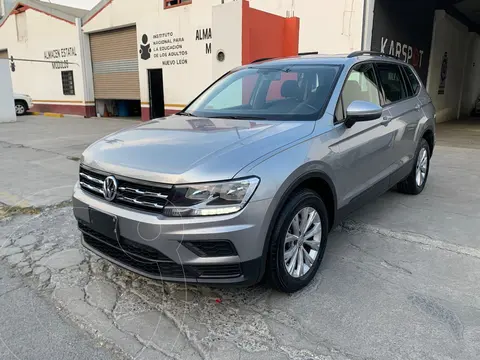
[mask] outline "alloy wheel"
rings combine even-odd
[[[18,104],[16,105],[15,106],[15,110],[17,115],[22,115],[25,111],[25,109],[23,105],[19,104]]]
[[[417,161],[416,170],[416,186],[421,187],[425,181],[427,173],[428,165],[428,157],[427,150],[423,147],[420,151]]]
[[[317,211],[313,208],[309,207],[305,207],[295,215],[288,228],[284,243],[284,260],[287,271],[292,277],[297,278],[301,277],[308,273],[312,267],[319,254],[322,236],[322,226],[320,217]]]

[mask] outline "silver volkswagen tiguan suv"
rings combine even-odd
[[[230,71],[213,84],[178,114],[144,123],[108,136],[90,146],[82,155],[79,177],[73,194],[74,213],[83,236],[83,245],[95,253],[120,266],[150,278],[198,284],[254,284],[264,279],[281,291],[294,292],[307,285],[315,275],[324,255],[329,231],[352,211],[395,186],[402,193],[419,194],[425,186],[435,142],[435,109],[415,70],[408,64],[379,53],[356,52],[345,56],[308,56],[258,61]]]

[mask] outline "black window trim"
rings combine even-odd
[[[376,70],[377,68],[377,73],[378,75],[378,71],[377,64],[380,63],[393,64],[398,66],[402,75],[402,78],[405,80],[403,77],[403,73],[402,66],[407,63],[400,63],[392,61],[388,61],[376,60],[374,61],[375,65]],[[411,100],[417,97],[418,93],[415,95],[409,96],[403,99],[395,101],[395,102],[386,103],[386,100],[385,101],[382,106],[384,108],[389,107],[393,105],[399,104],[405,101]],[[383,94],[385,94],[385,92],[381,83],[379,83],[382,89]],[[405,90],[407,90],[406,85],[404,82]],[[385,100],[387,98],[385,96],[384,98]]]
[[[411,68],[408,64],[404,63],[406,64],[402,65],[402,69],[404,73],[405,78],[407,79],[411,86],[413,92],[413,88],[413,86],[412,85],[406,69],[410,70],[413,75],[417,81],[419,86],[418,87],[417,91],[413,93],[413,97],[414,97],[418,96],[421,90],[423,85],[419,78],[418,77],[415,71],[411,69]]]
[[[408,78],[406,73],[405,66],[402,65],[400,68],[401,68],[401,72],[404,79],[404,81],[406,85],[407,89],[407,94],[408,92],[409,96],[413,96],[414,93],[413,88],[411,82]]]
[[[346,119],[346,111],[345,107],[343,103],[343,96],[342,96],[344,88],[349,77],[352,72],[357,65],[368,64],[372,65],[376,82],[377,81],[380,104],[383,108],[384,101],[384,97],[383,88],[379,82],[379,78],[376,66],[374,60],[365,60],[363,61],[357,62],[352,65],[349,70],[347,76],[346,76],[341,88],[339,97],[336,103],[334,113],[334,118],[333,125],[335,126],[344,123]],[[341,120],[336,119],[336,110],[338,106],[339,102],[342,102],[343,115],[343,119]]]
[[[75,88],[74,75],[73,70],[63,70],[62,72],[61,70],[62,89],[63,95],[66,96],[75,96]],[[72,92],[73,93],[66,93],[66,90],[64,80],[64,74],[65,74],[67,73],[71,74]],[[69,74],[68,76],[70,76]]]

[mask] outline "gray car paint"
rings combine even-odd
[[[384,107],[382,117],[376,120],[359,122],[349,129],[342,123],[335,123],[334,112],[344,83],[352,66],[363,61],[385,61],[384,57],[361,56],[353,58],[337,57],[315,57],[277,60],[278,65],[293,62],[341,64],[343,69],[322,117],[316,121],[262,121],[209,119],[204,128],[192,127],[191,118],[179,116],[156,120],[110,135],[88,148],[82,156],[82,163],[103,171],[132,178],[169,184],[208,182],[257,175],[262,181],[245,209],[235,214],[203,218],[174,219],[155,214],[148,214],[112,204],[83,192],[77,183],[74,192],[75,217],[88,222],[88,206],[116,215],[119,219],[120,232],[129,239],[155,247],[178,263],[189,264],[213,264],[242,262],[263,257],[268,231],[279,206],[297,180],[305,176],[320,174],[330,182],[336,202],[335,211],[339,212],[375,185],[382,184],[380,192],[388,190],[390,176],[401,169],[407,175],[413,166],[413,158],[420,139],[427,130],[435,131],[435,110],[423,85],[417,96]],[[200,258],[178,243],[184,240],[230,239],[237,249],[239,256],[218,258]],[[401,61],[387,60],[404,65]]]

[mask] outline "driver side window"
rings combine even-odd
[[[354,66],[350,72],[343,88],[342,93],[337,106],[335,114],[336,122],[341,122],[345,120],[347,108],[352,102],[357,100],[370,102],[380,106],[381,105],[379,88],[374,69],[373,64],[369,63],[363,63]]]

